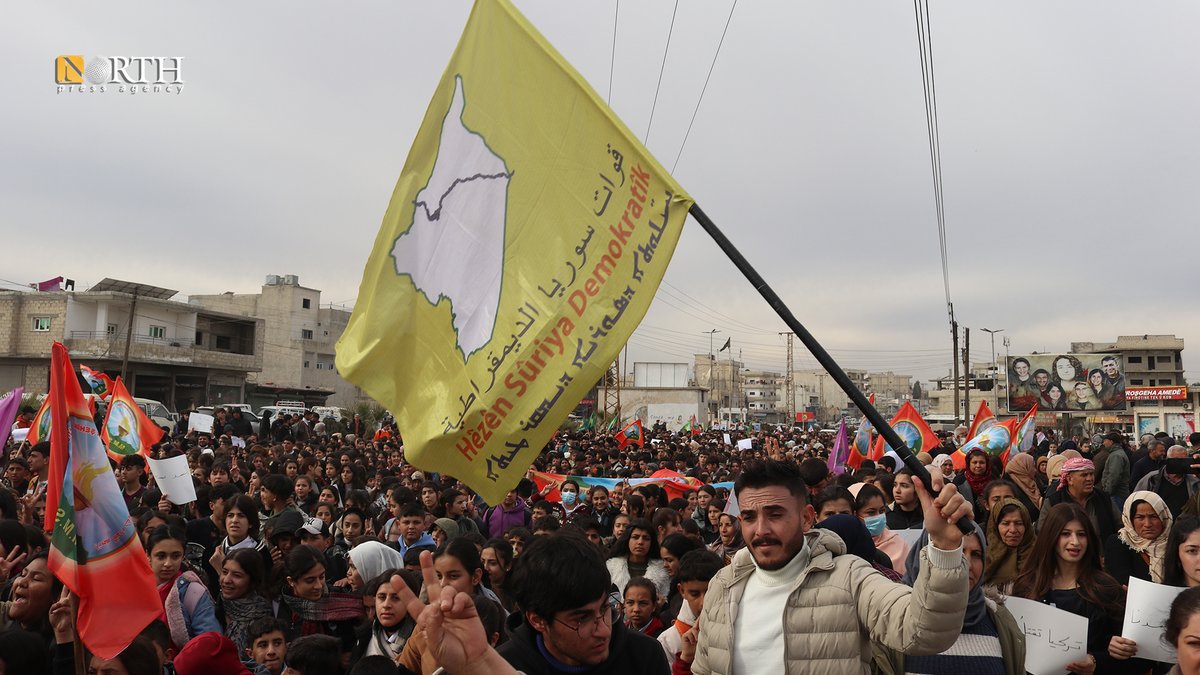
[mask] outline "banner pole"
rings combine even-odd
[[[908,468],[929,488],[932,484],[929,472],[868,399],[852,382],[841,367],[816,339],[798,320],[763,278],[697,204],[693,203],[688,213],[698,222],[777,314],[800,340],[852,401],[865,415],[868,420],[879,432],[889,446],[894,449]],[[962,532],[968,534],[975,530],[969,518],[963,517],[956,524]]]

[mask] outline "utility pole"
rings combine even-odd
[[[135,288],[132,297],[128,325],[120,376],[122,381],[126,382],[126,386],[132,391],[132,387],[129,387],[127,379],[127,370],[133,331],[136,315],[137,292]]]
[[[794,424],[796,408],[795,395],[793,379],[793,343],[794,333],[788,332],[779,334],[786,335],[787,363],[787,368],[785,376],[785,385],[786,389],[785,400],[786,414],[787,412],[786,422],[789,426]]]
[[[709,390],[709,426],[719,417],[719,399],[716,395],[715,362],[715,357],[713,347],[713,336],[719,330],[715,328],[706,332],[710,338],[710,344],[708,374],[708,379],[707,383]]]
[[[995,334],[1005,331],[1002,329],[994,329],[982,328],[981,330],[988,332],[991,338],[992,363],[993,385],[995,408],[998,413],[999,409],[998,398],[999,393],[998,386],[998,361],[994,342]]]
[[[960,423],[961,415],[959,384],[959,359],[958,336],[958,325],[956,321],[951,320],[952,338],[952,353],[953,375],[954,407],[955,412],[954,417],[956,426]]]
[[[1009,350],[1010,344],[1010,337],[1006,335],[1003,339],[1003,345],[1006,351],[1006,404],[1005,408],[1011,412],[1011,401],[1009,398],[1007,385],[1008,373],[1007,369],[1010,358]]]
[[[970,400],[970,385],[972,381],[970,365],[969,338],[969,327],[964,327],[964,345],[962,354],[964,377],[964,403],[963,412],[964,420],[963,424],[969,428],[971,419]]]
[[[603,379],[604,419],[607,422],[615,417],[620,424],[621,410],[621,360],[619,352],[613,363],[607,371]]]

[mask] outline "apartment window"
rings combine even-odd
[[[106,334],[111,336],[116,334],[118,328],[117,324],[113,323],[108,323],[106,326]]]
[[[302,339],[309,340],[313,339],[313,331],[309,329],[301,329],[301,335]]]
[[[215,341],[215,348],[223,350],[227,350],[232,348],[232,341],[231,337],[227,336],[216,336]]]
[[[302,308],[305,309],[310,309],[311,307],[311,299],[305,298],[303,299],[302,300]]]
[[[310,362],[306,360],[304,361],[303,362],[303,368],[309,368],[310,366]]]
[[[1131,356],[1127,358],[1129,364],[1138,363],[1138,364],[1142,363],[1142,357],[1138,356]]]
[[[33,317],[32,322],[32,330],[36,332],[47,332],[51,330],[52,317]]]
[[[166,330],[165,326],[155,325],[149,325],[149,337],[161,339],[166,337],[165,334]]]
[[[1146,369],[1149,370],[1156,369],[1156,363],[1153,357],[1147,357],[1146,365]]]
[[[1131,379],[1130,382],[1132,385],[1139,386],[1143,385],[1143,380],[1141,379]]]
[[[204,342],[203,337],[203,331],[195,331],[195,344],[198,345],[203,346]]]
[[[1157,361],[1160,363],[1170,363],[1171,361],[1171,357],[1169,356],[1161,355],[1157,357]]]

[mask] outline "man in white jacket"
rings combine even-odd
[[[936,498],[917,480],[913,481],[922,505],[930,543],[922,552],[922,565],[914,589],[887,580],[859,557],[845,554],[845,544],[836,535],[812,527],[816,516],[807,502],[807,490],[795,463],[769,460],[747,464],[735,485],[746,546],[712,581],[705,600],[692,672],[746,675],[767,672],[869,673],[872,640],[909,655],[944,652],[959,637],[968,596],[967,564],[962,553],[962,534],[955,525],[958,518],[971,515],[972,508],[951,484],[941,488]]]

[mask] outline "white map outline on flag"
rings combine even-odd
[[[396,239],[391,252],[397,274],[409,276],[416,289],[435,307],[443,298],[449,301],[458,348],[464,360],[490,342],[497,319],[503,274],[508,188],[512,175],[503,159],[492,151],[480,133],[468,129],[462,120],[465,104],[462,76],[456,76],[453,99],[443,121],[437,154],[428,182],[415,196],[412,226]]]

